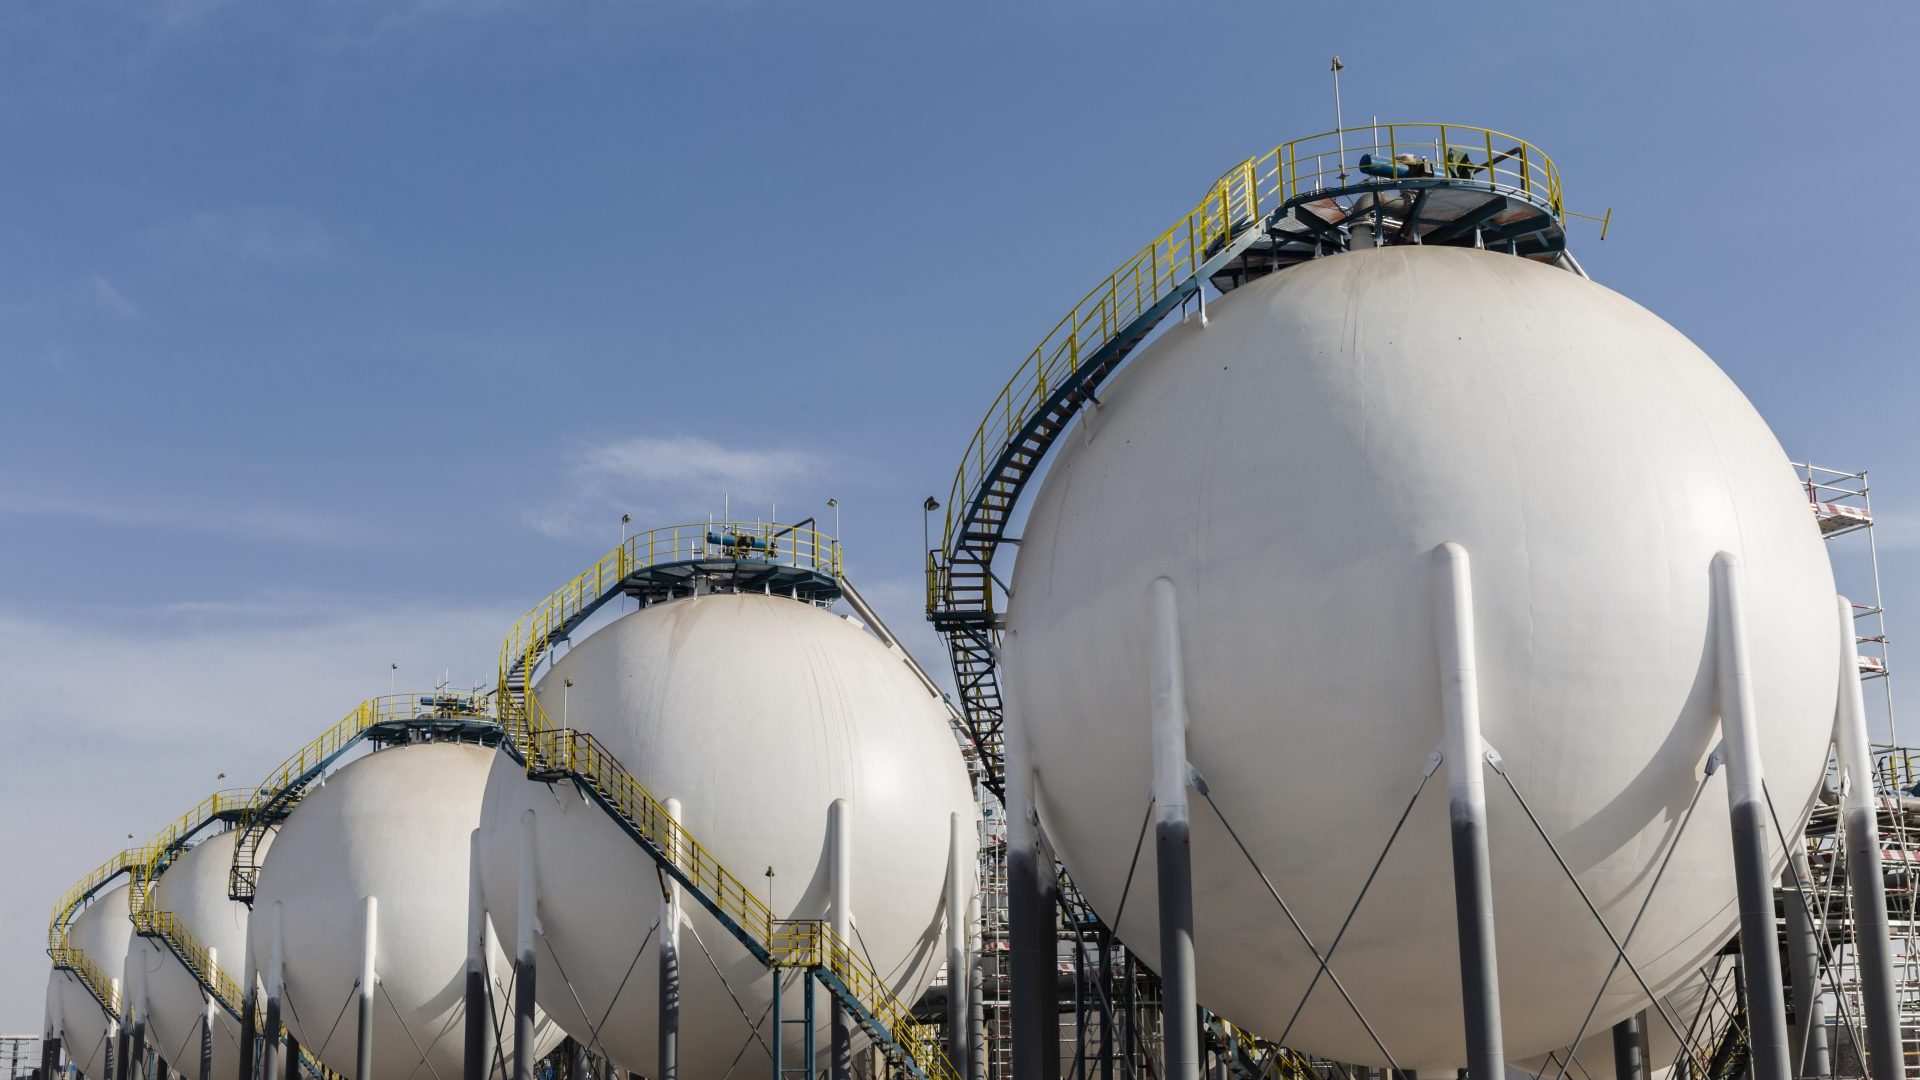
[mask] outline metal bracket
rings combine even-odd
[[[1726,746],[1724,738],[1715,748],[1708,757],[1702,777],[1711,777],[1725,764],[1726,756]]]
[[[1187,766],[1187,779],[1190,786],[1203,796],[1208,796],[1210,792],[1209,786],[1200,772],[1188,761]]]

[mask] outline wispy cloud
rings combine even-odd
[[[147,240],[179,260],[200,265],[227,264],[287,268],[329,260],[339,252],[333,234],[322,223],[301,212],[286,208],[256,206],[200,211],[183,220],[156,225],[147,231]]]
[[[266,595],[211,600],[204,611],[93,609],[52,617],[0,607],[0,682],[9,688],[0,715],[14,767],[0,788],[0,818],[22,824],[9,833],[10,872],[0,878],[0,971],[45,971],[46,960],[34,933],[59,890],[123,845],[129,832],[143,842],[169,820],[217,787],[245,787],[368,697],[388,692],[390,664],[399,663],[399,689],[427,689],[449,672],[455,686],[469,686],[489,676],[501,633],[517,611],[443,599],[396,602],[364,596]],[[35,979],[12,977],[0,982],[0,1012],[19,1019],[39,1015],[39,989]]]
[[[143,497],[122,501],[15,489],[0,485],[0,516],[63,518],[126,527],[281,541],[295,541],[326,546],[353,546],[372,539],[364,526],[322,512],[278,505],[240,502],[212,503],[174,500],[156,501]]]
[[[95,275],[89,283],[89,289],[97,305],[103,310],[121,319],[131,320],[140,318],[140,311],[113,283],[103,276]]]
[[[529,511],[523,516],[529,525],[548,536],[568,538],[605,533],[606,522],[621,512],[631,512],[640,520],[696,517],[720,509],[723,499],[770,508],[784,486],[821,473],[833,464],[829,456],[797,447],[725,446],[695,435],[631,438],[586,447],[566,469],[560,497],[553,503]]]

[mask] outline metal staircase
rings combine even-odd
[[[594,612],[617,595],[636,595],[642,603],[691,592],[717,583],[727,588],[784,592],[801,600],[828,602],[839,593],[840,555],[837,543],[813,530],[760,523],[729,523],[658,530],[632,538],[549,597],[512,628],[503,644],[495,708],[506,735],[505,748],[525,765],[529,778],[541,782],[567,781],[600,806],[646,854],[776,977],[781,969],[802,969],[840,1003],[897,1070],[918,1080],[961,1080],[932,1027],[920,1023],[857,949],[820,920],[775,919],[770,908],[667,812],[665,807],[588,732],[552,725],[531,684],[540,661]]]
[[[1081,299],[1043,338],[1003,388],[975,432],[950,487],[940,545],[928,553],[926,606],[929,619],[946,639],[965,718],[995,794],[1004,796],[998,649],[1005,622],[999,599],[1008,589],[993,567],[1020,498],[1059,436],[1089,402],[1098,405],[1098,388],[1177,309],[1197,298],[1204,304],[1203,282],[1222,293],[1277,270],[1350,247],[1357,233],[1375,244],[1409,243],[1483,247],[1557,263],[1565,249],[1564,210],[1558,171],[1547,156],[1523,140],[1482,128],[1439,124],[1390,124],[1328,132],[1287,143],[1234,167],[1213,184],[1198,204]]]
[[[391,743],[420,738],[454,738],[485,742],[498,741],[499,729],[482,699],[473,696],[436,691],[431,693],[391,695],[365,700],[350,713],[292,755],[249,793],[244,806],[237,811],[241,825],[229,878],[229,898],[252,905],[257,889],[264,837],[299,804],[312,784],[334,763],[360,742]]]
[[[95,868],[60,896],[55,904],[49,924],[47,951],[55,969],[69,971],[96,1001],[107,1016],[117,1021],[121,1018],[121,1000],[111,977],[102,971],[88,954],[71,940],[71,924],[81,908],[121,875],[132,873],[141,855],[141,849],[129,848]]]
[[[192,838],[211,825],[224,822],[243,826],[254,793],[246,789],[233,789],[212,794],[162,830],[150,843],[134,852],[129,898],[130,915],[137,935],[160,941],[196,980],[204,993],[234,1020],[241,1021],[244,992],[242,985],[217,966],[214,956],[174,913],[157,908],[156,887],[159,876],[185,853]],[[304,1072],[313,1080],[336,1080],[336,1076],[303,1047],[300,1060]]]

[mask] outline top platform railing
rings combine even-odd
[[[710,522],[661,527],[634,535],[555,592],[511,627],[502,645],[499,664],[501,696],[498,700],[504,711],[515,703],[510,682],[516,676],[530,676],[538,662],[555,642],[602,603],[638,571],[671,564],[724,560],[809,570],[837,581],[842,574],[840,543],[816,529],[768,522]]]
[[[1055,389],[1074,376],[1085,359],[1112,342],[1163,299],[1190,284],[1208,258],[1235,236],[1290,206],[1319,199],[1420,185],[1484,191],[1533,203],[1564,225],[1565,211],[1560,173],[1550,157],[1527,141],[1492,129],[1460,124],[1392,123],[1324,132],[1288,142],[1238,164],[1215,181],[1199,204],[1099,283],[1044,335],[999,393],[973,435],[949,491],[941,547],[950,554],[975,511],[976,495],[1006,448]],[[927,607],[931,613],[947,599],[948,561],[929,560]]]

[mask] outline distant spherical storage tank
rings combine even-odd
[[[49,985],[50,1006],[56,1008],[67,1061],[91,1080],[105,1080],[109,1018],[84,984],[70,971],[54,970]],[[123,981],[132,935],[127,884],[123,882],[98,894],[73,920],[68,931],[69,944],[82,950],[104,979]]]
[[[975,810],[968,779],[942,709],[893,653],[858,625],[813,604],[776,595],[716,593],[659,602],[605,625],[562,654],[535,687],[550,722],[591,732],[656,798],[681,800],[684,825],[714,857],[767,898],[776,918],[826,918],[830,896],[829,812],[836,798],[850,804],[853,940],[900,999],[912,1003],[940,965],[941,902],[950,847],[950,814],[961,814],[971,843]],[[517,764],[502,757],[488,782],[482,857],[487,910],[497,928],[514,927],[523,815],[532,810],[537,843],[539,1004],[579,1041],[597,1041],[622,1068],[652,1074],[657,1060],[658,953],[663,875],[606,813],[567,784],[532,783]],[[683,1076],[752,1075],[767,1068],[771,1023],[752,1031],[770,1007],[771,974],[690,897],[680,941],[679,1066]],[[787,1026],[788,1063],[798,1060],[798,1033]],[[788,992],[782,1016],[799,1019],[798,995]],[[815,1006],[824,1025],[829,1003],[821,991]]]
[[[1161,576],[1173,582],[1189,719],[1188,756],[1227,819],[1321,950],[1331,944],[1443,735],[1432,553],[1449,540],[1470,553],[1483,733],[1616,934],[1625,935],[1719,739],[1710,628],[1711,560],[1723,549],[1742,559],[1759,734],[1769,790],[1788,830],[1802,817],[1822,772],[1838,686],[1832,576],[1804,495],[1773,435],[1730,380],[1685,337],[1633,302],[1577,275],[1517,257],[1467,248],[1396,246],[1316,259],[1245,285],[1166,333],[1101,389],[1102,404],[1061,450],[1035,499],[1014,571],[1004,653],[1011,735],[1030,749],[1042,822],[1077,884],[1105,917],[1116,915],[1150,792],[1149,591]],[[1451,1069],[1465,1062],[1444,774],[1426,790],[1341,941],[1332,965],[1401,1068]],[[1615,951],[1498,775],[1486,776],[1505,1050],[1515,1060],[1568,1044],[1607,976]],[[1231,1021],[1280,1038],[1318,967],[1204,798],[1194,794],[1192,849],[1199,999]],[[1724,772],[1702,796],[1629,950],[1660,993],[1726,943],[1737,922]],[[1338,1061],[1387,1063],[1324,977],[1286,1037],[1289,1046]],[[1118,932],[1152,963],[1158,954],[1153,841],[1145,843]],[[1641,1008],[1639,989],[1624,969],[1609,982],[1591,1033]]]
[[[213,1024],[213,1064],[215,1080],[232,1080],[239,1076],[240,1024],[217,1003],[210,1013],[198,977],[184,965],[161,937],[141,936],[132,945],[143,972],[142,996],[151,1040],[177,1069],[197,1078],[202,1024],[211,1015]],[[229,898],[228,885],[237,831],[217,831],[179,856],[153,883],[152,907],[158,912],[171,913],[197,943],[213,951],[220,970],[237,983],[243,978],[249,909],[245,904]],[[261,838],[260,853],[271,850],[272,832]]]
[[[283,1021],[304,1046],[335,1071],[356,1076],[356,1013],[368,897],[375,898],[375,987],[372,1076],[385,1080],[458,1077],[463,1071],[463,1017],[472,838],[494,749],[467,743],[442,742],[398,746],[370,753],[344,766],[309,793],[282,825],[261,867],[248,933],[264,978],[277,948],[284,963]],[[511,1003],[503,982],[495,1000],[496,1024],[507,1061],[513,1060]],[[552,1048],[561,1034],[542,1020],[536,1056]],[[494,971],[511,971],[510,958],[496,952]]]

